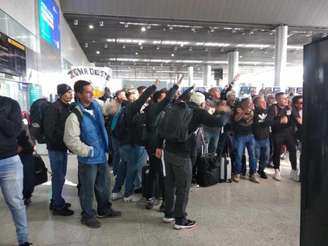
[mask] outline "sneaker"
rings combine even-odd
[[[240,181],[240,175],[238,174],[236,175],[234,175],[232,179],[235,183],[239,183]]]
[[[275,179],[277,181],[281,181],[281,177],[280,170],[279,169],[275,169],[275,175],[274,173],[273,179]]]
[[[185,229],[191,229],[195,227],[196,225],[196,221],[188,220],[187,220],[182,223],[181,224],[175,223],[174,228],[174,229],[178,230]]]
[[[52,214],[55,216],[72,216],[74,213],[74,211],[69,209],[65,207],[66,208],[60,209],[54,209],[52,210]]]
[[[141,200],[141,197],[137,195],[133,194],[134,195],[131,195],[127,197],[125,197],[123,198],[124,202],[137,202]]]
[[[299,178],[298,171],[296,170],[291,170],[290,174],[290,178],[296,182],[299,182]]]
[[[118,200],[123,198],[123,195],[120,193],[112,193],[112,199],[113,201]]]
[[[137,194],[142,194],[142,188],[139,188],[135,189],[134,193]]]
[[[122,213],[119,211],[114,210],[114,209],[111,208],[106,211],[107,212],[102,213],[98,213],[97,216],[99,218],[110,218],[121,217]]]
[[[71,203],[65,203],[65,208],[70,208],[71,207]],[[50,210],[54,210],[53,204],[51,201],[49,207]]]
[[[258,173],[261,178],[263,179],[267,179],[268,178],[267,174],[263,171],[259,171]]]
[[[88,218],[83,217],[81,218],[81,222],[84,226],[85,225],[90,228],[97,229],[95,228],[99,228],[101,227],[101,223],[94,217]]]
[[[250,176],[249,179],[251,182],[259,184],[260,183],[255,174],[254,174]]]
[[[19,246],[28,246],[32,245],[32,243],[26,242],[22,244],[19,244]]]
[[[175,218],[171,218],[163,217],[162,220],[164,223],[170,223],[175,222]]]
[[[149,210],[153,209],[153,208],[155,204],[154,199],[148,199],[146,203],[145,208]]]

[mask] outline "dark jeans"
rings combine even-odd
[[[188,203],[190,187],[191,187],[192,173],[192,166],[191,159],[187,157],[182,157],[174,153],[169,152],[165,151],[164,157],[165,161],[166,174],[165,181],[165,217],[170,218],[175,217],[177,222],[184,220],[187,215],[186,212],[186,208]]]
[[[267,166],[269,161],[270,155],[270,140],[268,139],[265,139],[261,140],[256,140],[256,156],[257,160],[259,163],[259,167],[258,171],[261,172],[263,172]]]
[[[34,165],[33,154],[20,154],[19,156],[23,165],[23,175],[24,173],[23,182],[23,197],[24,199],[28,199],[32,197],[32,194],[34,190],[35,185],[34,169]]]
[[[111,136],[112,155],[112,160],[113,172],[114,176],[116,176],[118,172],[120,163],[120,154],[119,147],[120,147],[118,139],[117,139],[113,136]]]
[[[276,169],[280,169],[280,163],[281,149],[284,144],[286,144],[289,153],[289,157],[291,164],[293,170],[297,170],[297,166],[296,147],[296,140],[295,136],[291,133],[286,131],[286,132],[281,133],[273,134],[272,138],[273,140],[273,146],[274,150],[273,155],[273,160],[274,168]]]
[[[109,169],[107,163],[99,164],[88,164],[78,163],[78,172],[80,185],[80,189],[79,193],[80,203],[82,210],[82,216],[87,218],[94,217],[95,213],[93,209],[93,203],[94,195],[95,193],[97,204],[97,213],[104,213],[111,208],[110,195],[110,182]]]
[[[51,201],[53,208],[57,209],[61,209],[65,207],[65,203],[66,203],[63,197],[62,196],[62,192],[65,181],[65,178],[67,170],[67,152],[65,151],[58,151],[48,150],[49,157],[51,169],[52,171],[52,197]]]
[[[150,184],[149,191],[150,197],[146,197],[148,198],[157,197],[157,199],[160,195],[162,196],[164,201],[165,193],[165,185],[164,181],[163,168],[162,161],[152,154],[153,153],[148,152],[149,157],[150,169],[149,176],[150,180]]]
[[[240,136],[236,135],[235,138],[235,143],[234,141],[236,151],[235,164],[235,174],[240,174],[244,172],[246,170],[242,170],[242,159],[244,152],[246,146],[248,152],[249,158],[249,164],[250,170],[249,174],[252,175],[256,172],[257,165],[256,161],[255,152],[255,139],[253,135]]]

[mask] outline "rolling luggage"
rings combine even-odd
[[[232,181],[231,177],[232,175],[231,160],[229,156],[230,155],[224,154],[220,157],[220,175],[219,182],[221,183],[228,182],[226,183],[231,183]]]
[[[206,187],[211,186],[217,184],[220,180],[220,164],[218,156],[215,154],[206,154],[197,159],[197,183],[202,187]]]

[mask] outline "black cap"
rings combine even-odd
[[[59,84],[57,87],[57,94],[60,98],[61,97],[67,92],[73,89],[68,85],[66,84]]]

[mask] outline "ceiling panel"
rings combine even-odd
[[[155,0],[92,0],[73,0],[67,1],[61,0],[61,5],[64,13],[81,14],[104,16],[115,16],[139,18],[154,18],[174,20],[207,21],[233,23],[271,24],[272,25],[286,24],[294,26],[328,27],[328,0],[315,0],[311,1],[307,0]]]

